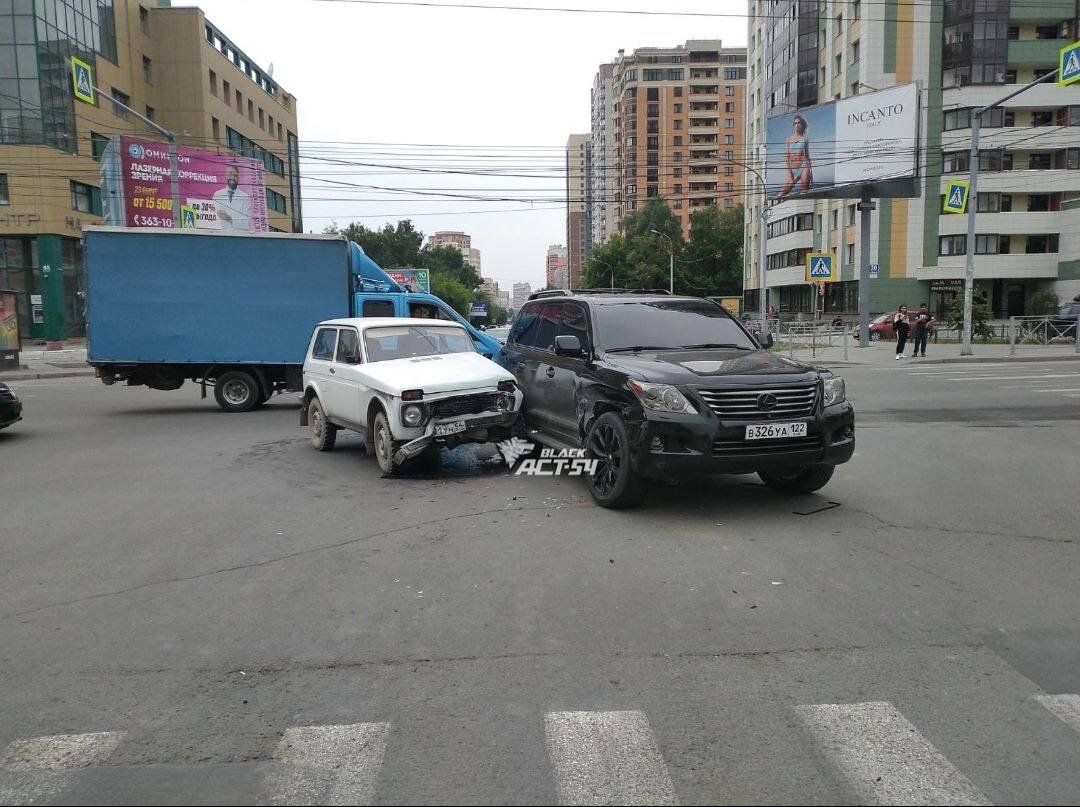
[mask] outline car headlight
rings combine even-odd
[[[495,401],[497,409],[504,412],[508,412],[513,410],[514,403],[514,399],[513,395],[504,392],[497,395]]]
[[[697,413],[696,409],[675,386],[629,380],[628,385],[644,406],[655,411],[678,413]]]
[[[424,414],[422,407],[418,405],[412,404],[404,407],[402,411],[402,420],[405,426],[414,427],[419,425],[423,422]]]
[[[846,398],[846,391],[844,379],[841,377],[832,377],[824,379],[824,405],[829,406],[843,402]]]

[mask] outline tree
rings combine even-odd
[[[584,268],[585,286],[601,288],[610,286],[614,270],[614,286],[629,288],[667,288],[669,284],[669,242],[654,231],[664,234],[670,239],[677,261],[682,252],[684,244],[680,225],[663,198],[654,197],[647,200],[640,210],[634,212],[624,220],[621,233],[614,234],[608,242],[592,250]]]
[[[1028,304],[1028,310],[1031,315],[1042,316],[1055,314],[1060,306],[1059,298],[1056,293],[1048,291],[1041,291],[1032,295]]]
[[[690,237],[682,258],[676,260],[676,286],[682,283],[689,287],[688,292],[704,296],[726,296],[740,294],[742,287],[742,252],[744,232],[743,207],[739,205],[732,208],[722,209],[715,206],[710,206],[692,214],[690,218]]]
[[[437,246],[423,249],[417,257],[418,265],[428,268],[431,272],[433,277],[438,274],[454,279],[468,290],[473,290],[479,287],[481,280],[479,273],[470,265],[465,263],[463,255],[457,248],[449,246]]]
[[[991,334],[990,329],[987,323],[990,318],[990,311],[985,292],[978,288],[974,288],[972,298],[972,336],[982,336],[985,341]],[[964,294],[960,293],[956,297],[951,306],[947,320],[948,326],[958,328],[962,332],[964,317]]]
[[[360,245],[368,256],[380,266],[385,269],[413,268],[418,266],[423,234],[415,229],[410,220],[400,220],[396,225],[386,224],[383,228],[375,230],[367,228],[360,223],[353,223],[341,229],[335,223],[326,228],[325,232],[342,235]]]
[[[472,290],[468,289],[456,279],[443,273],[436,274],[433,270],[431,277],[431,292],[444,301],[465,318],[468,319],[470,306],[475,296]]]

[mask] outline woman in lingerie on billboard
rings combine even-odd
[[[809,152],[809,139],[806,120],[800,115],[796,115],[793,120],[793,132],[785,141],[786,149],[787,179],[778,192],[777,198],[783,197],[791,193],[794,188],[800,191],[808,191],[812,185],[812,164]]]

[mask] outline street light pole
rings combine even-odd
[[[981,120],[982,115],[1018,95],[1039,84],[1057,77],[1059,71],[1056,67],[1054,70],[1014,91],[988,105],[973,111],[971,124],[972,132],[969,160],[969,183],[967,201],[967,229],[965,248],[965,275],[961,356],[972,355],[972,317],[975,243],[976,239],[977,188],[979,153],[979,140]]]
[[[673,295],[674,291],[673,287],[674,271],[673,273],[674,262],[673,258],[674,254],[673,240],[669,236],[655,229],[649,231],[660,236],[668,241],[669,249],[669,293]]]

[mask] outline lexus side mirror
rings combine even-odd
[[[578,337],[571,335],[560,335],[555,337],[555,342],[554,346],[556,355],[565,356],[572,356],[579,357],[583,355],[583,350]]]
[[[760,346],[765,349],[771,349],[774,345],[774,338],[772,333],[767,333],[763,335],[759,333],[756,338]]]

